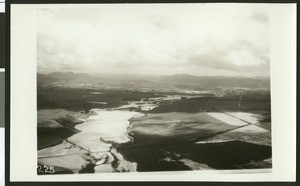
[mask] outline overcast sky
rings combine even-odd
[[[252,76],[269,76],[269,49],[268,26],[268,15],[266,10],[258,5],[233,5],[207,4],[147,5],[112,5],[97,5],[67,7],[54,6],[50,8],[37,9],[37,54],[38,72],[67,71],[98,73],[145,74],[171,75],[176,74],[188,74],[200,76],[205,75]]]

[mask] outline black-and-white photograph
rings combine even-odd
[[[62,7],[56,6],[37,9],[36,15],[37,23],[36,27],[37,91],[37,175],[127,172],[141,172],[221,170],[248,170],[254,173],[272,170],[270,66],[269,39],[269,13],[264,7],[239,4],[217,4],[213,6],[198,3],[192,6],[185,4],[115,4],[84,7]]]

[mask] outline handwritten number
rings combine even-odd
[[[48,167],[47,165],[46,168],[45,173],[51,173],[51,174],[55,172],[54,168],[51,166]]]
[[[38,173],[43,173],[42,167],[39,165],[38,166]]]
[[[56,171],[55,170],[53,166],[49,166],[49,167],[46,165],[45,164],[42,168],[42,166],[38,165],[37,170],[38,168],[38,173],[43,173],[47,174],[48,173],[52,174]]]

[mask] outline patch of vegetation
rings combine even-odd
[[[253,112],[270,112],[271,108],[271,101],[269,95],[244,95],[240,102],[240,96],[236,95],[228,95],[230,96],[219,97],[215,97],[211,96],[207,97],[200,97],[188,99],[184,99],[173,101],[163,101],[165,102],[154,109],[147,112],[152,113],[157,113],[178,112],[195,113],[203,111],[220,111],[218,110],[226,111],[230,111]]]
[[[259,168],[263,168],[270,167],[270,163],[268,166],[263,165],[263,164],[259,167],[256,165],[251,166],[251,162],[255,161],[256,162],[262,161],[268,158],[271,158],[272,151],[270,146],[266,146],[237,141],[233,141],[229,142],[219,143],[195,144],[180,144],[161,146],[152,146],[141,148],[124,148],[119,150],[127,160],[137,162],[137,171],[167,171],[190,170],[190,168],[184,164],[179,164],[178,161],[170,161],[168,162],[160,160],[167,158],[172,158],[171,156],[166,154],[165,151],[177,154],[182,155],[186,158],[198,163],[205,164],[210,167],[214,169],[243,169],[247,163],[247,169]]]
[[[84,88],[81,89],[77,88],[70,88],[50,86],[37,86],[37,106],[38,110],[43,109],[64,109],[72,111],[88,111],[93,108],[111,108],[119,106],[126,103],[130,101],[138,101],[144,98],[148,98],[157,97],[161,96],[153,92],[144,92],[125,90],[100,90]],[[96,104],[91,102],[105,102],[108,104]],[[93,92],[96,92],[99,91],[103,94],[93,94]]]

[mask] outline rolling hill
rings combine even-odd
[[[190,89],[197,89],[219,87],[226,88],[230,88],[269,89],[270,87],[270,79],[265,77],[240,77],[218,76],[196,76],[184,74],[179,74],[168,76],[143,75],[107,74],[90,74],[84,73],[62,72],[55,72],[48,74],[43,74],[37,73],[37,79],[38,85],[43,84],[59,83],[66,84],[73,83],[90,84],[94,84],[112,87],[137,88],[150,88],[154,89],[161,88]]]

